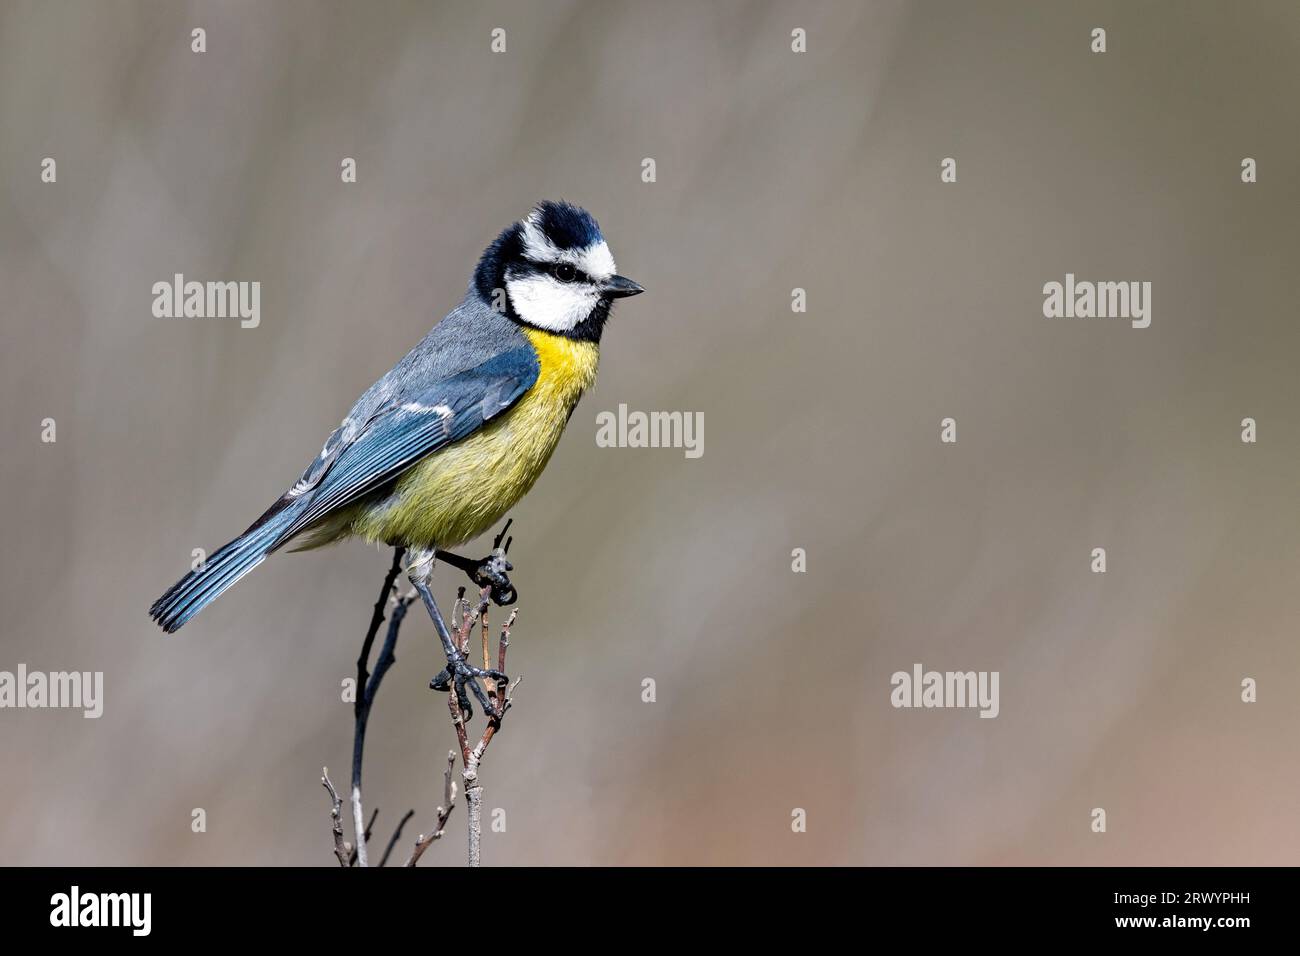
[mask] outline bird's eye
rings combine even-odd
[[[559,281],[567,283],[575,280],[577,273],[575,267],[567,263],[558,263],[553,268],[553,274]]]

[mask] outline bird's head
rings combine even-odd
[[[473,288],[488,305],[503,309],[516,322],[579,340],[598,342],[613,300],[642,293],[642,286],[616,273],[614,260],[595,219],[583,209],[566,202],[543,201],[524,219],[505,229],[485,251],[475,271]]]

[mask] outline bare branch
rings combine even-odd
[[[468,866],[476,868],[481,865],[481,825],[482,787],[476,784],[471,786],[467,783],[466,793],[468,809]]]
[[[414,848],[403,866],[414,867],[431,844],[443,836],[446,824],[455,805],[456,793],[456,785],[452,777],[456,756],[454,751],[449,751],[447,767],[444,772],[444,801],[437,809],[437,823],[435,829],[427,835],[421,834],[418,838]],[[450,696],[455,699],[454,691]]]
[[[360,785],[355,783],[350,792],[350,800],[354,831],[356,838],[354,849],[358,864],[363,867],[368,866],[367,851],[364,836],[363,810],[362,803]]]
[[[330,795],[335,854],[341,866],[369,866],[368,845],[379,810],[373,810],[369,823],[363,823],[362,770],[368,719],[382,681],[396,660],[395,648],[401,625],[410,604],[422,593],[450,657],[453,648],[468,659],[473,631],[479,625],[483,670],[504,672],[511,629],[519,611],[514,608],[500,631],[494,669],[493,665],[488,611],[492,588],[482,587],[475,607],[466,598],[466,588],[459,588],[452,610],[450,635],[427,589],[401,596],[395,595],[395,584],[406,549],[394,549],[393,563],[386,575],[357,662],[357,682],[350,805],[355,843],[346,842],[341,818],[343,802],[325,771],[321,780]],[[463,678],[449,681],[448,706],[457,738],[469,818],[468,853],[470,866],[480,865],[483,789],[479,783],[479,767],[489,744],[499,730],[505,713],[510,709],[519,677],[507,686],[481,674],[469,682],[485,712],[486,726],[478,741],[471,743],[467,726],[468,711],[462,711]],[[444,774],[443,802],[437,809],[435,829],[419,835],[404,866],[414,867],[431,844],[442,838],[457,797],[457,783],[452,779],[457,753],[450,750]],[[371,652],[390,599],[393,603],[386,636],[372,674],[368,670]],[[386,866],[414,810],[403,815],[386,846],[378,865]]]
[[[406,824],[415,814],[414,808],[406,812],[399,822],[387,845],[379,864],[380,868],[386,866],[392,852],[399,840]]]
[[[354,714],[359,716],[364,703],[365,693],[369,677],[368,663],[374,640],[384,619],[384,614],[397,577],[401,570],[401,562],[406,550],[403,546],[394,549],[393,562],[385,577],[382,591],[373,608],[371,620],[357,661],[356,698],[354,705]]]
[[[503,627],[499,640],[498,670],[504,671],[506,660],[507,651],[509,646],[509,635],[520,609],[516,606],[511,612],[509,617]]]
[[[470,751],[465,720],[459,705],[458,697],[454,687],[448,693],[448,704],[461,753],[463,761],[467,764],[469,759]]]
[[[374,826],[379,813],[379,808],[376,807],[372,812],[370,820],[365,828],[364,838],[367,848],[372,835]],[[357,854],[354,848],[349,859],[349,865],[354,866],[357,864]]]
[[[492,665],[490,649],[490,633],[488,613],[488,604],[485,596],[481,609],[480,620],[481,625],[482,665],[484,669],[491,669]],[[496,700],[496,681],[490,678],[485,680],[485,686],[490,699]]]
[[[357,663],[357,684],[354,708],[354,736],[350,798],[355,839],[355,861],[358,866],[368,866],[368,828],[365,824],[362,797],[362,771],[366,731],[371,708],[384,677],[395,661],[395,648],[402,621],[414,596],[396,598],[384,643],[372,675],[367,669],[374,640],[384,619],[384,611],[393,592],[397,576],[401,571],[405,548],[394,548],[393,562],[385,577],[381,594],[377,600]]]
[[[485,729],[478,743],[471,749],[469,745],[465,722],[454,692],[449,693],[449,707],[462,753],[463,765],[462,778],[464,782],[468,817],[468,865],[475,868],[481,864],[482,797],[483,791],[478,778],[479,766],[489,744],[501,726],[501,721],[511,705],[511,695],[522,678],[516,678],[508,688],[494,688],[494,697],[499,696],[495,714],[489,715]],[[485,670],[491,666],[486,641],[487,630],[486,613],[489,589],[485,588],[481,594],[479,607],[464,629],[463,636],[467,639],[475,619],[482,617],[484,621],[484,648]],[[498,644],[498,670],[504,671],[509,643],[509,630],[516,620],[518,609],[516,606],[503,628]]]
[[[348,867],[352,851],[351,845],[344,840],[341,818],[341,799],[329,778],[327,768],[323,768],[321,782],[326,789],[332,801],[331,817],[334,842],[334,852],[341,867]]]

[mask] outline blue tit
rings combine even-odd
[[[174,632],[274,552],[292,543],[294,550],[317,547],[350,536],[405,547],[431,563],[432,556],[457,558],[444,550],[467,542],[493,527],[532,487],[550,459],[581,395],[595,382],[601,337],[614,300],[642,293],[642,286],[616,273],[615,261],[594,217],[570,203],[546,201],[498,235],[479,259],[464,299],[404,357],[360,397],[298,481],[241,535],[218,550],[156,600],[149,613],[165,631]]]

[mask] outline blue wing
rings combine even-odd
[[[513,405],[536,382],[539,372],[538,357],[529,346],[506,350],[476,366],[423,387],[399,387],[361,420],[350,417],[335,431],[299,481],[240,536],[216,551],[203,565],[187,574],[152,605],[150,614],[167,632],[174,632],[296,534],[334,510],[347,505],[388,484],[424,456],[468,436]]]
[[[278,539],[283,542],[332,511],[352,503],[387,484],[425,456],[470,435],[509,408],[536,382],[539,372],[538,357],[530,347],[508,350],[473,368],[438,382],[422,391],[405,394],[381,407],[352,441],[335,450],[325,445],[332,462],[310,468],[304,478],[312,477],[309,497],[301,483],[290,493],[308,500]]]

